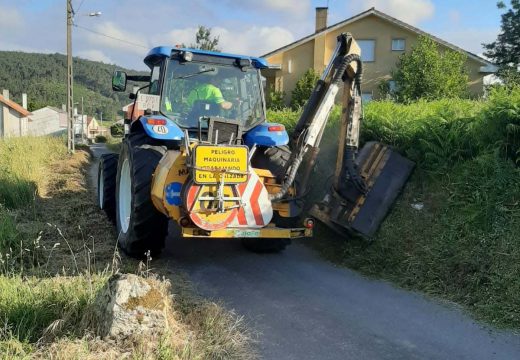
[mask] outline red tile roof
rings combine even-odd
[[[18,104],[13,101],[7,99],[0,95],[0,102],[4,104],[14,110],[20,114],[24,117],[31,115],[31,114],[28,110],[24,109],[21,105]]]

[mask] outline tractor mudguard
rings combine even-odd
[[[270,147],[287,145],[289,141],[289,137],[286,130],[284,125],[276,123],[263,123],[258,125],[250,130],[243,136],[245,144],[249,147],[252,147],[253,145]]]
[[[144,130],[147,135],[152,138],[160,140],[181,140],[184,138],[184,134],[180,127],[178,126],[172,121],[165,117],[161,115],[151,115],[147,116],[142,116],[137,120],[141,123]]]

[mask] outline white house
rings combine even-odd
[[[29,118],[27,135],[35,136],[56,135],[66,134],[67,128],[67,114],[65,110],[49,106],[33,111]]]
[[[27,118],[31,113],[24,107],[10,100],[8,91],[4,90],[2,95],[0,95],[0,138],[9,137],[16,137],[25,135],[27,131]],[[23,97],[24,104],[26,104],[27,99],[25,94]]]

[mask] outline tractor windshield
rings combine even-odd
[[[199,121],[203,127],[205,122],[200,122],[200,118],[219,117],[240,121],[241,125],[246,129],[264,120],[264,106],[262,97],[260,75],[257,69],[251,67],[243,70],[235,65],[227,65],[197,62],[179,62],[175,60],[168,61],[164,79],[161,100],[161,112],[170,118],[183,128],[199,128]]]

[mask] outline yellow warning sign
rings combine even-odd
[[[248,149],[246,146],[225,146],[199,145],[195,147],[195,166],[194,179],[196,183],[201,184],[218,183],[223,175],[225,183],[242,183],[247,181]]]

